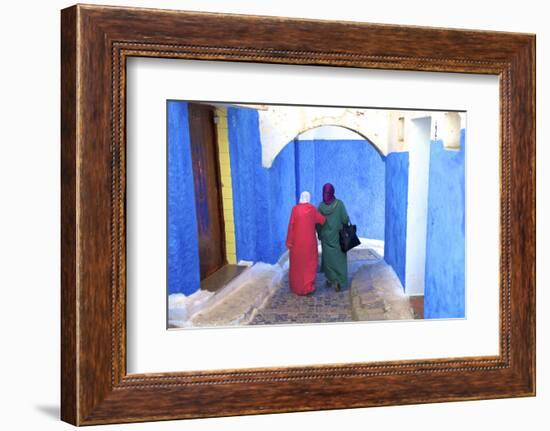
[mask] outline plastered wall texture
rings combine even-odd
[[[385,206],[385,215],[384,258],[388,264],[392,266],[403,286],[405,285],[406,252],[407,230],[407,208],[409,165],[409,156],[408,152],[395,152],[387,155],[386,159],[385,182],[386,191]]]
[[[444,149],[442,141],[432,141],[430,149],[430,168],[428,202],[427,233],[426,263],[425,276],[425,297],[424,310],[425,318],[460,318],[465,317],[465,177],[464,161],[466,148],[464,128],[460,134],[460,149],[456,151]]]
[[[294,152],[292,147],[283,148],[270,169],[262,166],[262,155],[257,110],[242,108],[229,108],[227,114],[229,143],[233,189],[233,201],[237,260],[256,261],[275,263],[286,249],[285,242],[290,212],[295,202]]]
[[[288,143],[277,156],[270,167],[263,167],[261,161],[261,145],[257,111],[245,108],[228,108],[228,128],[233,190],[233,204],[235,215],[235,226],[238,260],[276,262],[285,250],[285,242],[290,212],[301,191],[308,190],[312,195],[312,203],[316,205],[321,201],[323,183],[330,182],[335,185],[337,196],[345,202],[352,221],[358,226],[360,236],[384,240],[385,160],[367,140],[294,140]]]
[[[356,140],[297,140],[292,143],[295,147],[297,192],[297,198],[302,190],[308,190],[312,195],[312,204],[317,205],[322,201],[322,186],[328,182],[334,185],[336,192],[336,196],[344,202],[352,223],[357,225],[359,236],[371,239],[384,240],[385,196],[385,157],[378,153],[374,146],[364,139]]]
[[[227,141],[219,143],[225,219],[234,220],[235,260],[275,263],[285,250],[286,233],[291,209],[302,190],[310,190],[315,206],[321,199],[321,187],[326,182],[334,183],[338,197],[345,202],[352,221],[358,225],[360,236],[384,240],[385,260],[395,271],[401,282],[405,286],[409,152],[393,152],[384,157],[367,140],[293,140],[282,149],[269,168],[262,166],[262,152],[257,110],[244,108],[227,108],[227,127],[223,118],[217,134],[227,131]],[[465,212],[464,167],[465,143],[462,129],[460,150],[446,150],[440,141],[433,141],[430,146],[430,171],[428,201],[428,219],[425,282],[425,318],[464,317]],[[190,294],[200,289],[198,249],[188,246],[197,243],[197,227],[188,125],[187,106],[186,102],[168,102],[168,292]]]
[[[307,131],[325,125],[334,125],[351,130],[363,137],[372,139],[378,147],[379,151],[385,155],[388,151],[388,138],[389,118],[387,110],[347,108],[316,107],[312,109],[301,106],[264,106],[258,111],[260,118],[259,122],[262,141],[263,165],[269,168],[280,151],[292,140],[297,136]]]
[[[167,281],[169,294],[176,293],[182,293],[188,295],[199,289],[200,285],[200,272],[198,250],[190,245],[198,243],[198,235],[195,204],[188,119],[188,103],[169,101],[167,105],[168,114],[167,171],[168,178],[167,185]]]

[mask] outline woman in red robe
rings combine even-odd
[[[286,245],[289,250],[289,279],[290,289],[295,293],[299,295],[306,295],[315,291],[315,283],[318,261],[318,249],[316,231],[316,224],[324,224],[325,218],[314,206],[310,204],[310,192],[302,192],[300,199],[300,203],[293,207],[289,223],[287,236]]]

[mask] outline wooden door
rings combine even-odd
[[[221,268],[226,263],[223,216],[217,142],[214,120],[214,109],[208,105],[189,104],[189,122],[196,209],[199,245],[200,274],[202,280]]]

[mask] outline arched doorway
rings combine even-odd
[[[316,205],[320,202],[322,186],[327,182],[334,185],[338,197],[345,203],[352,222],[357,225],[359,236],[380,241],[384,240],[385,196],[385,157],[375,145],[362,133],[345,126],[330,124],[308,128],[301,132],[282,149],[275,159],[270,169],[274,172],[287,171],[290,164],[294,164],[294,204],[298,199],[300,193],[307,189],[312,195],[312,203]]]

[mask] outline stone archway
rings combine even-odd
[[[304,132],[323,126],[336,126],[355,132],[372,144],[381,155],[386,155],[388,151],[388,112],[380,110],[347,108],[325,108],[319,107],[314,110],[296,106],[271,106],[259,111],[260,134],[262,145],[262,165],[269,168],[276,157],[288,143]]]
[[[320,198],[323,184],[330,183],[334,185],[338,197],[345,202],[350,216],[358,226],[358,233],[362,238],[377,241],[383,249],[384,231],[385,199],[385,157],[364,133],[348,126],[329,122],[320,126],[302,127],[298,135],[292,136],[275,157],[270,167],[263,167],[289,188],[287,182],[292,183],[297,201],[302,191],[309,191],[317,204]],[[281,169],[291,170],[282,182]]]

